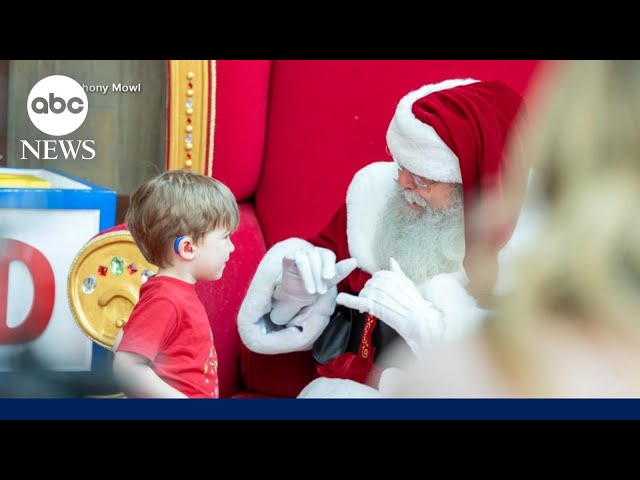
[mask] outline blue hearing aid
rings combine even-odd
[[[176,238],[176,239],[173,246],[176,253],[179,254],[179,245],[181,241],[186,237],[184,236],[180,236]]]

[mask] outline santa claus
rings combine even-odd
[[[522,97],[503,82],[454,79],[421,87],[401,98],[387,131],[387,144],[394,161],[371,163],[356,173],[347,191],[346,202],[322,232],[313,239],[290,238],[273,245],[259,265],[238,315],[239,334],[246,347],[257,354],[252,362],[269,357],[269,368],[261,371],[286,389],[271,393],[309,397],[374,397],[381,394],[394,366],[383,354],[389,344],[402,344],[410,354],[419,356],[435,341],[455,339],[472,331],[487,313],[469,292],[491,289],[496,278],[497,260],[474,267],[474,259],[491,251],[494,259],[513,231],[517,209],[501,206],[504,179],[526,185],[527,169],[513,166],[504,151],[517,115],[522,109]],[[481,229],[471,220],[477,207],[491,208],[492,229]]]

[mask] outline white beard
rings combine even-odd
[[[378,265],[385,269],[389,269],[389,257],[395,258],[406,275],[418,285],[438,274],[461,271],[465,251],[464,236],[464,219],[462,185],[456,185],[448,205],[441,209],[433,209],[430,204],[416,194],[400,189],[396,190],[383,210],[374,237],[374,251]],[[409,206],[407,200],[419,205],[425,209],[417,212]]]

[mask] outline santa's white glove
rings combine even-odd
[[[337,296],[336,303],[363,312],[368,312],[391,327],[404,339],[415,354],[421,356],[425,348],[434,338],[441,337],[444,332],[445,325],[443,315],[430,302],[423,298],[415,284],[404,273],[395,259],[390,258],[391,271],[379,271],[374,274],[357,296],[341,293]]]
[[[276,286],[273,296],[273,308],[269,317],[273,323],[279,325],[285,325],[303,308],[314,303],[319,296],[324,294],[351,273],[357,266],[356,260],[352,258],[344,260],[336,264],[336,255],[330,250],[319,247],[315,247],[307,249],[301,249],[292,254],[283,258],[283,269],[281,282]]]

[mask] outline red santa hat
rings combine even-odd
[[[468,78],[447,80],[439,83],[424,86],[408,94],[400,100],[387,132],[387,144],[395,161],[411,172],[427,179],[451,183],[462,183],[464,195],[466,248],[465,265],[467,267],[468,253],[475,248],[469,239],[477,237],[478,230],[476,225],[471,225],[469,212],[478,208],[491,208],[492,232],[482,231],[483,239],[490,242],[496,256],[499,249],[511,237],[520,205],[505,205],[504,181],[509,182],[510,194],[512,187],[521,192],[508,198],[510,202],[521,201],[529,168],[516,168],[505,153],[517,115],[523,111],[523,100],[520,94],[500,81],[481,81]]]

